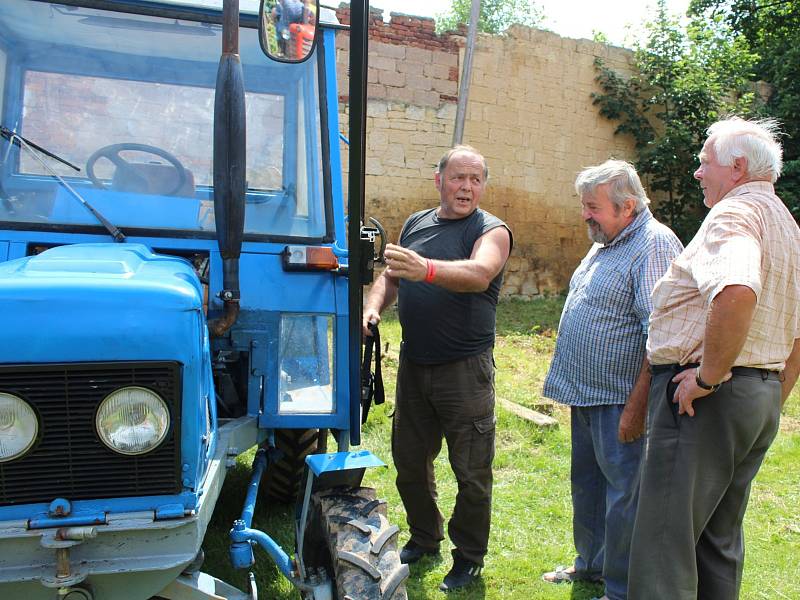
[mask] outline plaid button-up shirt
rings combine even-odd
[[[560,322],[556,348],[544,386],[543,395],[562,403],[577,406],[594,406],[625,403],[642,366],[651,307],[651,292],[657,280],[664,274],[673,258],[681,252],[682,244],[671,230],[657,221],[646,207],[634,220],[608,244],[594,244],[573,274]]]
[[[648,354],[651,364],[699,363],[703,355],[703,341],[708,310],[713,299],[727,285],[744,285],[751,288],[758,298],[752,323],[743,349],[733,365],[782,370],[796,338],[800,337],[800,230],[791,214],[774,192],[773,184],[757,180],[734,188],[710,210],[697,234],[659,282],[653,293],[654,308],[648,342]]]

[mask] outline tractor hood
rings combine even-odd
[[[157,255],[141,244],[80,244],[52,248],[38,255],[0,264],[0,326],[4,343],[0,345],[0,363],[29,363],[140,360],[177,360],[185,364],[197,359],[203,340],[202,287],[191,265],[182,258]]]

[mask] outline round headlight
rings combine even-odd
[[[0,392],[0,462],[10,461],[23,455],[32,447],[37,437],[39,426],[36,414],[29,404],[20,398],[11,394]]]
[[[165,402],[152,390],[134,386],[119,389],[108,395],[100,404],[95,419],[97,431],[102,442],[115,452],[128,455],[137,455],[146,453],[157,447],[166,437],[170,423],[169,411]]]

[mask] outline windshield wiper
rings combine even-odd
[[[93,214],[98,221],[107,229],[116,242],[124,242],[126,238],[122,231],[105,218],[101,213],[92,206],[73,188],[42,159],[37,152],[40,152],[80,172],[80,168],[59,157],[24,138],[15,132],[1,125],[0,126],[0,136],[8,140],[11,145],[15,144],[29,153],[34,159],[38,161],[47,172],[54,177],[89,211]]]
[[[80,173],[81,169],[68,161],[45,149],[4,126],[0,125],[0,135],[11,143],[21,147],[23,142],[32,148],[56,160]]]

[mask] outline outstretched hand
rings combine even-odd
[[[414,281],[423,281],[427,274],[428,269],[427,264],[427,259],[423,257],[411,250],[395,244],[387,244],[384,255],[387,265],[387,274],[393,277]]]

